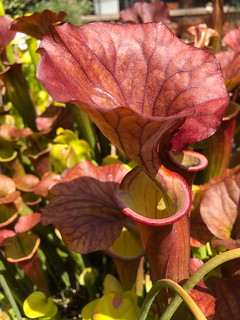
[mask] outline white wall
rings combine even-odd
[[[94,4],[95,14],[100,14],[98,15],[105,14],[118,14],[119,12],[119,1],[117,0],[94,0]]]

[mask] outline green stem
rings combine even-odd
[[[3,275],[1,273],[0,275],[0,283],[2,287],[4,292],[5,292],[7,299],[8,297],[9,302],[11,305],[16,315],[17,320],[22,320],[22,318],[20,312],[16,303],[9,287]]]
[[[167,287],[170,288],[178,294],[184,301],[188,306],[195,318],[199,320],[206,320],[206,318],[195,302],[181,286],[172,280],[168,279],[161,279],[156,282],[151,289],[145,299],[141,308],[142,312],[139,318],[139,320],[145,320],[147,317],[148,312],[152,304],[152,303],[156,296],[162,289]]]
[[[16,271],[13,263],[8,263],[4,258],[0,252],[0,273],[4,278],[10,288],[11,292],[14,297],[15,301],[21,306],[26,297],[29,293],[28,288],[27,289],[24,282],[24,284],[16,279]]]
[[[219,266],[220,265],[228,261],[238,258],[240,258],[240,248],[236,249],[235,249],[219,254],[220,255],[214,257],[208,261],[201,267],[187,280],[183,286],[183,289],[187,292],[188,292],[206,275],[212,270]],[[173,315],[182,302],[182,299],[178,296],[176,297],[175,297],[171,303],[166,309],[162,315],[160,319],[161,320],[170,320]]]
[[[96,135],[95,131],[94,126],[87,114],[82,110],[80,108],[73,104],[67,104],[70,108],[76,122],[79,132],[80,137],[88,142],[92,150],[93,154],[93,158],[98,162],[99,154],[96,143]]]

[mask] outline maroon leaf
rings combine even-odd
[[[126,223],[126,219],[114,202],[113,195],[127,171],[123,165],[117,164],[107,165],[103,167],[97,167],[87,161],[83,161],[68,171],[62,180],[51,189],[49,206],[43,209],[42,223],[47,224],[52,223],[58,228],[61,233],[66,244],[73,250],[82,253],[87,253],[100,250],[106,250],[111,247],[116,238],[118,237],[123,227]]]
[[[1,29],[0,38],[0,52],[13,40],[16,34],[16,32],[11,30],[10,28],[11,26],[11,20],[6,16],[0,16],[0,31]]]
[[[169,150],[178,150],[195,141],[203,139],[214,133],[222,118],[224,110],[228,102],[228,97],[223,81],[219,65],[215,57],[206,52],[187,45],[181,41],[163,24],[121,25],[102,23],[95,23],[78,28],[67,24],[53,28],[45,36],[40,47],[42,58],[39,65],[38,74],[39,79],[55,99],[62,102],[73,101],[80,101],[82,107],[99,127],[106,136],[117,148],[121,149],[153,178],[157,179],[166,197],[170,196],[168,204],[174,214],[176,206],[181,211],[180,216],[189,205],[189,191],[179,175],[174,174],[175,181],[170,173],[164,166],[176,169],[177,161],[169,154]],[[170,185],[178,189],[182,197],[174,203],[177,197],[174,193],[168,192]],[[69,34],[73,35],[70,42]]]
[[[15,19],[12,23],[11,29],[16,31],[21,32],[36,38],[41,40],[43,36],[46,31],[51,24],[55,24],[64,20],[64,19],[67,15],[66,13],[62,11],[58,13],[55,13],[49,10],[45,10],[41,12],[37,12],[29,16],[25,16]]]
[[[228,32],[223,38],[223,44],[227,45],[228,46],[234,51],[240,53],[240,28],[236,28]]]
[[[83,108],[96,123],[106,136],[119,148],[124,150],[131,158],[141,158],[142,149],[148,144],[157,144],[160,138],[163,138],[165,132],[171,131],[172,150],[180,149],[189,144],[212,135],[220,123],[226,106],[228,102],[228,96],[223,81],[219,65],[214,56],[209,53],[187,45],[180,40],[163,24],[148,24],[122,25],[102,23],[94,23],[80,27],[74,27],[68,24],[52,28],[45,36],[41,44],[39,52],[43,55],[38,70],[38,78],[55,99],[62,102],[73,101],[80,101],[85,104]],[[177,133],[175,130],[181,125]]]
[[[240,308],[239,300],[240,292],[240,275],[234,276],[228,279],[224,279],[216,278],[210,281],[208,281],[208,285],[211,289],[213,293],[216,298],[215,311],[214,320],[226,320],[224,319],[239,320]]]
[[[209,188],[206,192],[203,198],[200,206],[200,210],[202,218],[208,228],[214,235],[220,239],[224,240],[237,239],[240,237],[239,230],[239,210],[240,188],[239,190],[240,182],[240,166],[239,166],[232,170],[228,169],[221,177],[214,179]]]
[[[144,23],[153,22],[157,22],[161,21],[166,23],[170,21],[169,11],[168,8],[167,4],[163,1],[160,0],[152,3],[148,3],[143,1],[134,3],[134,5],[124,10],[121,10],[120,15],[120,20],[123,22]]]

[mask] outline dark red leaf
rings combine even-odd
[[[51,24],[55,24],[64,20],[64,19],[67,15],[66,13],[62,11],[58,13],[53,12],[49,10],[45,10],[41,12],[37,12],[29,16],[23,16],[14,20],[12,24],[11,29],[16,31],[21,32],[36,38],[41,40],[43,36],[46,31]]]
[[[102,167],[97,167],[87,161],[83,161],[69,170],[61,182],[55,185],[50,192],[50,203],[43,211],[42,220],[43,224],[53,224],[59,229],[66,244],[73,250],[82,253],[87,253],[100,250],[106,250],[111,247],[116,238],[118,237],[123,227],[126,223],[126,219],[119,209],[116,205],[113,196],[115,190],[119,188],[120,183],[123,177],[127,172],[124,165],[118,164],[107,165]]]
[[[208,281],[208,285],[211,289],[213,293],[216,298],[215,307],[215,311],[214,320],[224,320],[228,319],[235,320],[239,320],[240,310],[240,305],[239,301],[240,293],[240,275],[234,276],[228,279],[214,278]]]

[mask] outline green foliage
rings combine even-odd
[[[92,10],[92,6],[90,1],[88,0],[53,0],[45,1],[47,0],[42,0],[29,8],[31,12],[36,12],[41,11],[47,9],[57,12],[63,11],[67,13],[67,16],[65,20],[72,23],[77,25],[80,24],[81,16],[85,14],[89,14]]]
[[[63,11],[67,13],[66,21],[70,22],[74,24],[80,24],[82,15],[91,13],[92,9],[92,5],[90,0],[48,0],[50,1],[42,0],[24,0],[26,1],[18,0],[3,0],[4,7],[7,14],[13,17],[17,15],[22,15],[28,13],[32,13],[41,11],[47,9],[57,12]]]
[[[36,0],[3,0],[3,3],[5,8],[6,14],[8,14],[13,17],[17,15],[22,15],[30,11],[30,8],[32,8],[40,1]]]

